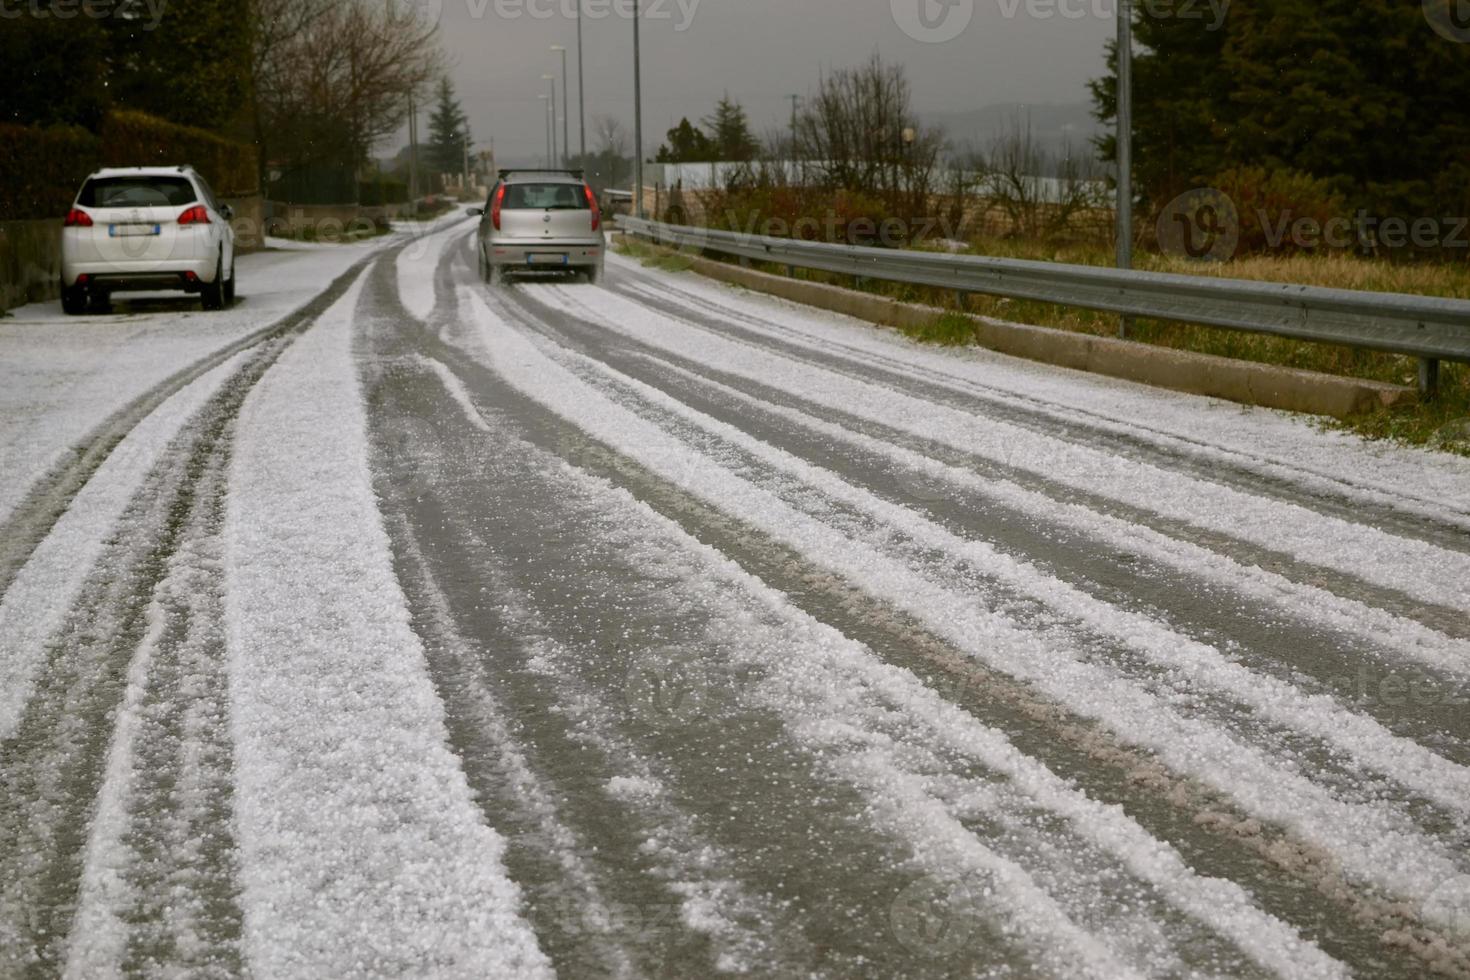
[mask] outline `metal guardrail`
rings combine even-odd
[[[629,233],[660,244],[833,273],[1072,306],[1123,315],[1186,322],[1418,357],[1420,391],[1430,396],[1437,389],[1440,361],[1470,362],[1470,301],[1186,275],[1155,273],[987,257],[829,244],[672,225],[620,216],[618,226]]]

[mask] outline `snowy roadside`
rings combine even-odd
[[[440,976],[541,976],[550,972],[534,935],[518,913],[519,891],[502,867],[502,837],[483,823],[458,762],[448,748],[442,707],[428,676],[422,644],[412,631],[372,488],[363,400],[352,355],[352,318],[362,288],[358,284],[282,357],[251,394],[241,415],[231,472],[225,535],[226,602],[247,961],[263,977],[428,973]]]
[[[0,505],[1,524],[36,482],[102,421],[177,372],[298,310],[366,255],[410,240],[409,250],[421,247],[417,242],[461,221],[462,217],[404,229],[388,237],[353,246],[325,246],[299,251],[271,251],[241,256],[237,265],[240,295],[236,305],[228,311],[203,313],[194,298],[155,293],[123,314],[70,317],[63,314],[58,301],[18,307],[0,322]]]

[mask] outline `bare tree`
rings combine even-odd
[[[817,92],[798,116],[793,150],[816,180],[828,187],[846,189],[876,196],[916,213],[926,211],[944,141],[942,130],[924,126],[912,109],[910,87],[903,66],[886,64],[876,54],[861,68],[837,71],[822,78]]]
[[[404,124],[410,94],[421,95],[444,68],[435,25],[426,21],[415,7],[392,0],[256,0],[260,26],[254,39],[255,95],[258,134],[271,142],[270,153],[298,163],[333,167],[344,179],[366,161],[373,147]]]
[[[1044,237],[1065,231],[1079,213],[1099,207],[1105,190],[1100,181],[1099,167],[1091,154],[1066,146],[1059,155],[1048,153],[1035,138],[1029,120],[1015,115],[992,141],[984,160],[983,194],[991,206],[1000,208],[1007,216],[1011,234],[1023,237]]]
[[[622,121],[612,116],[599,116],[594,121],[594,132],[596,155],[583,163],[584,168],[589,170],[594,189],[600,191],[605,188],[621,188],[632,178],[632,163],[629,153],[630,138]]]

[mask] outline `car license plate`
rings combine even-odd
[[[114,224],[109,226],[110,237],[157,236],[161,234],[161,226],[157,224],[148,225],[136,224],[118,225]]]
[[[528,255],[528,263],[535,265],[566,265],[568,262],[568,256],[563,253],[532,253]]]

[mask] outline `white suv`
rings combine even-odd
[[[63,310],[71,315],[108,307],[110,293],[118,291],[180,290],[200,294],[205,310],[218,310],[232,304],[235,296],[233,210],[219,203],[206,181],[190,167],[103,169],[88,177],[64,222],[61,282]]]

